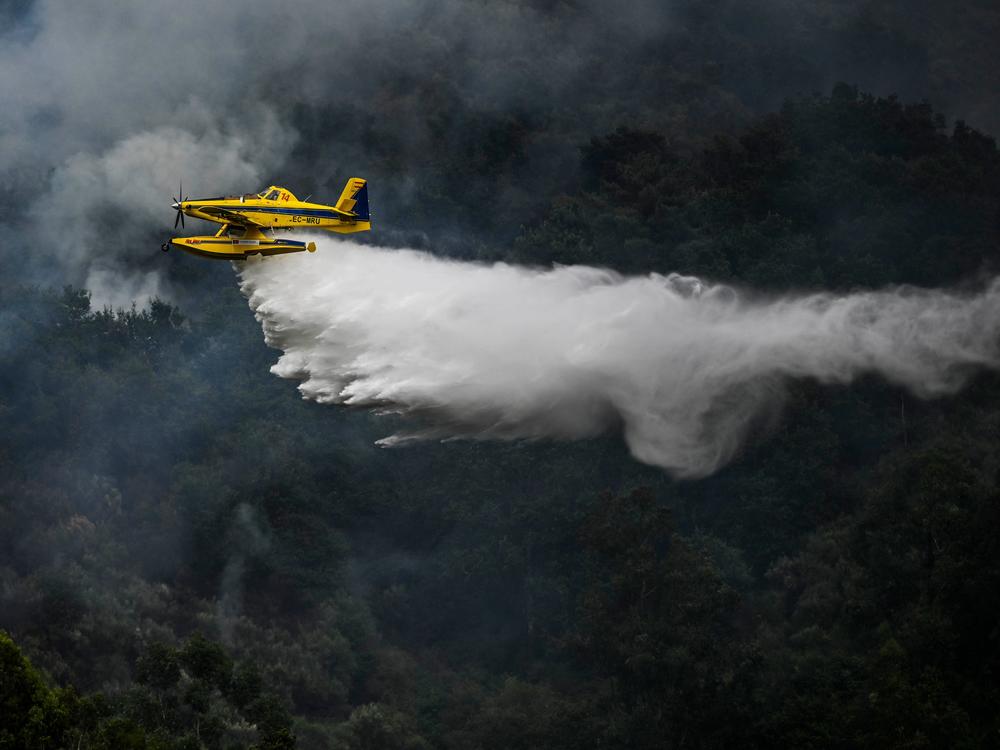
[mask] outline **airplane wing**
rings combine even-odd
[[[209,206],[198,209],[203,213],[217,216],[221,219],[231,224],[236,224],[249,227],[263,227],[264,225],[249,219],[240,212],[216,207]]]

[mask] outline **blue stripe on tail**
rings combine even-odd
[[[370,220],[367,182],[354,196],[355,204],[353,211],[357,215],[359,220],[366,221]]]

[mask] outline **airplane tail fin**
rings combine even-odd
[[[370,221],[367,184],[365,179],[355,177],[349,179],[336,205],[336,210],[355,213],[360,221],[366,222]]]

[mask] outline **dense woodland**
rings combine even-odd
[[[797,383],[783,423],[722,473],[698,482],[678,482],[632,461],[617,437],[577,444],[431,444],[384,451],[371,445],[386,429],[375,417],[302,403],[291,385],[267,373],[274,358],[232,282],[190,313],[165,303],[130,311],[92,310],[85,291],[19,287],[4,290],[0,520],[0,615],[4,629],[3,740],[9,746],[186,747],[239,745],[362,748],[984,746],[997,741],[1000,581],[996,377],[983,376],[959,398],[923,403],[875,380],[848,389]],[[838,86],[830,97],[801,98],[692,156],[678,156],[658,133],[621,129],[581,144],[581,190],[556,198],[512,246],[522,261],[603,263],[630,271],[676,269],[768,289],[955,283],[993,270],[1000,241],[1000,157],[992,140],[958,123],[950,127],[925,104],[907,105]]]
[[[716,476],[683,482],[632,460],[618,435],[577,443],[433,443],[378,449],[389,418],[308,403],[267,369],[275,361],[227,266],[156,253],[140,261],[167,266],[179,298],[132,310],[97,309],[84,288],[4,282],[0,296],[0,748],[341,748],[379,750],[550,748],[997,747],[1000,740],[1000,377],[984,373],[958,397],[923,402],[873,377],[849,388],[795,382],[781,420]],[[580,133],[595,117],[576,122],[433,99],[426,117],[446,134],[416,170],[419,200],[393,191],[391,177],[409,171],[390,139],[371,138],[371,169],[388,187],[376,210],[393,216],[372,240],[422,246],[480,260],[601,265],[629,273],[679,271],[769,293],[798,290],[981,284],[1000,270],[1000,157],[994,139],[918,99],[871,95],[845,83],[762,107],[736,106],[712,129],[713,113],[691,114],[710,91],[741,95],[726,66],[671,80],[671,108],[631,123]],[[295,114],[303,138],[292,172],[316,161],[324,115],[306,108]],[[903,56],[903,32],[884,45],[876,13],[855,37],[857,48]],[[739,46],[751,71],[768,70],[770,58]],[[646,49],[635,65],[655,81],[654,52]],[[460,111],[461,151],[447,118]],[[553,144],[544,174],[533,157]],[[656,89],[638,101],[655,109]]]

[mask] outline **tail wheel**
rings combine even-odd
[[[163,243],[160,248],[162,252],[168,252],[169,248],[169,243]]]

